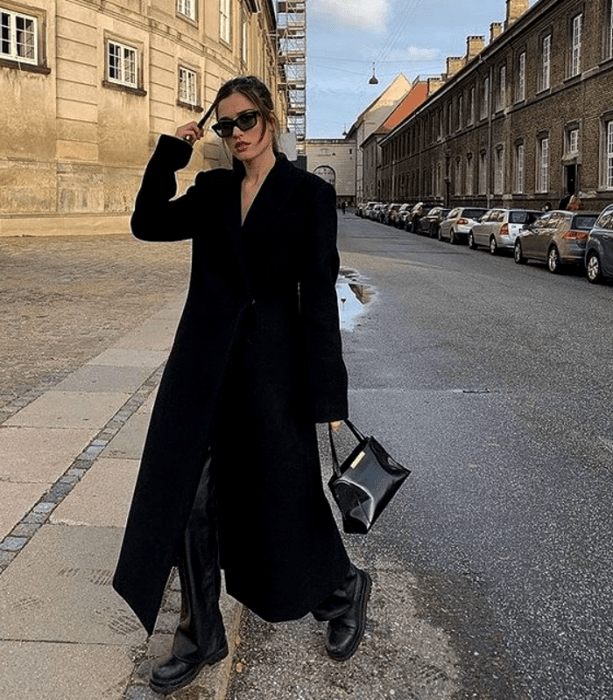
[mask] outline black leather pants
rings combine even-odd
[[[185,533],[183,546],[178,565],[181,584],[181,615],[179,625],[175,633],[172,650],[174,656],[189,663],[198,663],[212,656],[227,643],[219,603],[221,579],[214,491],[209,458],[205,464],[194,504]]]

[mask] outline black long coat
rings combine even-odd
[[[187,301],[156,399],[114,582],[115,588],[131,606],[151,633],[170,571],[176,560],[202,469],[211,447],[217,493],[220,551],[228,592],[269,622],[302,617],[340,585],[348,569],[348,559],[322,488],[315,424],[347,417],[347,376],[342,357],[335,286],[339,262],[336,246],[336,215],[334,189],[318,177],[297,169],[281,155],[264,183],[241,227],[240,187],[245,168],[238,161],[233,170],[220,169],[199,173],[188,192],[176,200],[176,171],[188,165],[192,146],[174,137],[162,136],[145,172],[132,219],[133,235],[152,242],[192,238],[192,271]]]

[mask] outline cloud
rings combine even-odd
[[[333,20],[341,24],[381,33],[385,32],[388,15],[390,8],[391,0],[313,0],[312,9],[313,13]]]

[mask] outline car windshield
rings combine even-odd
[[[572,225],[572,229],[590,230],[597,219],[597,215],[578,215],[574,217]]]

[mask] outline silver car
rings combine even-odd
[[[556,210],[544,214],[521,232],[515,241],[514,250],[514,258],[516,263],[520,264],[525,262],[529,259],[546,262],[550,272],[555,273],[560,272],[563,265],[574,264],[583,264],[585,257],[586,243],[590,231],[598,216],[598,212]]]
[[[438,236],[439,240],[447,240],[452,244],[466,241],[469,231],[486,212],[486,209],[470,207],[457,207],[451,211],[445,219],[440,224],[438,232]]]
[[[593,283],[599,283],[605,278],[613,278],[613,205],[608,205],[601,213],[590,232],[586,247],[585,265],[588,280]]]
[[[526,225],[530,224],[542,215],[541,211],[521,209],[511,209],[495,208],[489,210],[477,223],[472,226],[468,234],[468,245],[472,250],[480,246],[488,248],[491,254],[495,255],[502,250],[513,250],[516,238]]]

